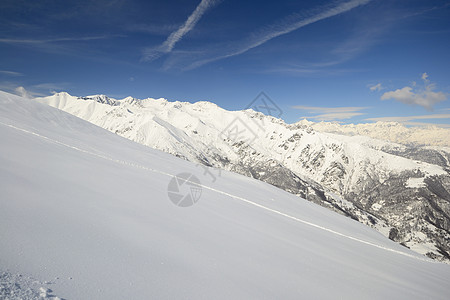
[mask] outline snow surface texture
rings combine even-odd
[[[40,282],[57,278],[51,288],[55,294],[68,299],[280,299],[318,298],[373,299],[387,298],[408,299],[446,299],[450,292],[448,282],[450,267],[427,259],[388,239],[366,226],[257,180],[223,171],[220,180],[213,182],[194,164],[132,142],[63,112],[23,98],[0,92],[0,133],[2,140],[0,151],[0,241],[0,266],[13,274],[30,274]],[[182,172],[194,173],[202,183],[203,194],[197,204],[188,208],[177,207],[168,199],[167,186],[173,176]]]
[[[37,98],[36,101],[56,107],[139,143],[158,149],[190,161],[239,173],[266,182],[355,219],[376,229],[386,236],[421,253],[440,260],[450,260],[450,153],[444,149],[414,148],[361,136],[345,136],[336,134],[316,132],[310,125],[303,122],[289,125],[280,120],[251,110],[229,112],[210,102],[198,102],[193,104],[182,102],[170,102],[164,99],[147,99],[141,100],[130,97],[120,100],[112,99],[102,94],[78,98],[65,93],[59,93],[49,97]],[[418,181],[425,182],[420,185],[409,183]]]
[[[55,300],[62,299],[52,294],[52,290],[46,287],[54,283],[49,281],[44,282],[40,282],[36,280],[31,277],[26,277],[20,274],[12,274],[6,271],[2,271],[4,272],[0,272],[0,299],[20,299],[24,300],[45,299],[50,299]],[[59,280],[59,278],[55,278],[55,280]]]
[[[404,144],[410,144],[434,146],[450,147],[450,129],[436,126],[430,126],[408,127],[396,122],[381,122],[362,124],[349,124],[345,125],[334,122],[321,122],[315,123],[307,120],[303,120],[298,123],[301,124],[311,126],[315,131],[341,134],[353,136],[354,135],[359,135],[371,137],[377,139]]]

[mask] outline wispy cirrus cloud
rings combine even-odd
[[[218,46],[217,49],[212,51],[207,58],[199,57],[193,62],[187,65],[184,69],[187,70],[196,68],[208,63],[234,56],[240,55],[269,41],[275,38],[286,34],[308,25],[346,12],[360,6],[368,4],[371,0],[350,0],[350,1],[334,3],[330,5],[324,6],[306,13],[296,13],[289,16],[280,21],[267,26],[252,34],[246,39],[238,42],[230,46]],[[166,69],[171,67],[179,62],[181,60],[177,58],[170,60],[166,65]]]
[[[370,108],[368,107],[319,107],[298,105],[291,108],[305,111],[313,115],[300,117],[310,119],[321,121],[330,121],[343,120],[352,118],[358,116],[366,114],[360,111]]]
[[[47,38],[0,38],[0,44],[5,44],[19,47],[30,48],[37,51],[59,55],[78,57],[82,57],[86,59],[90,59],[96,61],[107,61],[110,63],[122,63],[116,59],[109,59],[108,56],[103,53],[99,54],[99,50],[89,42],[118,38],[122,38],[127,36],[120,34],[107,34],[105,35],[98,35],[75,37],[73,36],[69,37]]]
[[[380,24],[373,25],[373,22],[362,21],[360,26],[356,26],[355,32],[348,39],[338,42],[338,45],[333,48],[327,49],[323,55],[323,61],[313,62],[305,62],[301,63],[295,62],[288,63],[286,66],[278,65],[269,69],[269,73],[279,73],[300,76],[304,75],[309,76],[318,76],[323,75],[330,76],[348,73],[352,73],[364,71],[363,69],[352,69],[338,67],[342,64],[353,59],[369,48],[375,43],[377,42],[379,36],[389,27],[392,22],[390,18],[387,17],[383,19],[383,24],[379,25]],[[324,49],[320,49],[319,51],[324,51]]]
[[[31,86],[32,90],[36,93],[54,93],[59,91],[63,91],[72,85],[70,83],[66,82],[55,83],[47,82],[48,83],[44,83],[36,84]]]
[[[2,82],[4,83],[0,83],[0,90],[15,94],[16,94],[25,98],[29,98],[30,99],[39,96],[47,96],[50,94],[46,94],[36,91],[37,90],[32,91],[28,89],[27,89],[21,85],[16,84],[18,83],[8,82]]]
[[[180,27],[176,25],[162,24],[130,24],[125,26],[126,31],[147,33],[153,35],[166,35],[171,33],[178,28]]]
[[[22,86],[20,86],[16,88],[15,89],[16,94],[22,97],[30,99],[33,98],[33,95]]]
[[[0,43],[11,44],[25,44],[32,45],[52,43],[60,42],[81,41],[88,41],[95,40],[108,39],[114,37],[120,37],[124,35],[101,35],[99,36],[76,37],[55,38],[51,39],[24,39],[4,38],[0,38]]]
[[[42,96],[47,96],[59,91],[63,91],[68,89],[72,85],[66,82],[58,83],[51,83],[51,82],[29,85],[24,84],[16,82],[7,81],[0,83],[0,90],[1,90],[16,94],[26,98],[32,98]]]
[[[381,83],[379,83],[375,85],[370,85],[368,86],[371,92],[372,91],[381,91],[383,88],[384,90],[384,88]]]
[[[438,124],[427,122],[417,122],[417,120],[421,121],[426,120],[435,120],[439,119],[448,120],[450,119],[450,114],[442,113],[444,114],[430,114],[426,115],[408,116],[403,116],[381,117],[377,117],[364,119],[367,121],[378,122],[396,122],[411,126],[424,126],[433,125],[441,127],[446,127],[450,128],[450,124]]]
[[[269,73],[273,73],[286,74],[296,76],[314,77],[327,76],[337,76],[345,74],[359,72],[363,71],[363,69],[339,68],[335,68],[334,66],[342,62],[341,60],[327,63],[317,63],[299,64],[293,63],[286,65],[271,67],[264,72]]]
[[[429,77],[427,73],[423,73],[421,77],[425,84],[424,88],[420,88],[415,84],[413,84],[413,87],[408,86],[392,91],[386,92],[381,96],[381,100],[386,100],[393,99],[400,102],[410,105],[416,105],[421,106],[428,110],[432,110],[434,105],[440,102],[447,100],[447,95],[442,92],[435,92],[436,85],[430,82],[428,78]]]
[[[208,10],[216,5],[222,1],[220,0],[202,0],[193,12],[188,18],[183,25],[182,25],[175,31],[171,33],[164,43],[159,46],[155,48],[149,48],[144,51],[144,55],[142,59],[145,61],[150,61],[154,60],[158,58],[162,55],[171,52],[175,46],[188,32],[192,30],[201,18]]]
[[[0,74],[10,76],[23,76],[23,74],[19,72],[12,71],[6,70],[0,70]]]

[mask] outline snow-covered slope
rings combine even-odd
[[[317,123],[305,120],[301,120],[298,124],[306,125],[312,127],[315,131],[334,133],[348,135],[359,135],[371,137],[377,139],[398,143],[410,145],[411,144],[433,146],[450,147],[450,129],[436,126],[431,126],[407,127],[397,122],[381,122],[361,124],[341,124],[334,122],[317,122]]]
[[[446,299],[450,291],[447,281],[450,275],[450,266],[431,261],[393,242],[366,226],[257,180],[224,171],[215,182],[197,165],[132,142],[65,113],[26,99],[0,92],[0,134],[2,141],[0,152],[0,241],[0,268],[9,270],[5,274],[30,276],[57,295],[69,299],[140,299],[145,298],[174,299],[275,299],[324,298],[369,299],[391,298],[410,299]],[[202,183],[202,194],[197,204],[188,208],[176,207],[168,198],[167,188],[174,175],[183,172],[196,175]],[[11,275],[1,276],[2,280],[11,280]]]
[[[280,120],[251,110],[229,112],[209,102],[186,103],[182,102],[170,102],[164,99],[148,99],[140,100],[129,97],[121,100],[111,99],[103,95],[78,98],[65,93],[59,93],[49,97],[37,98],[38,102],[45,103],[73,114],[127,138],[191,161],[235,172],[264,181],[353,218],[378,230],[386,236],[430,257],[442,259],[450,259],[450,177],[448,173],[448,159],[442,164],[437,164],[426,154],[432,152],[439,159],[442,155],[435,151],[423,153],[400,152],[401,145],[359,136],[353,137],[317,132],[307,124],[300,123],[289,125]]]

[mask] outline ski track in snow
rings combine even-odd
[[[199,184],[189,181],[191,184],[198,185],[205,189],[227,196],[273,213],[301,223],[327,232],[342,237],[367,245],[374,247],[411,258],[431,263],[438,263],[438,262],[422,257],[417,256],[400,251],[357,238],[339,232],[301,219],[271,208],[262,205],[242,197],[238,196],[201,184]],[[93,156],[110,161],[124,165],[142,169],[172,178],[177,175],[172,174],[133,163],[121,160],[114,159],[110,157],[89,151],[55,140],[32,131],[17,127],[13,125],[0,122],[1,125],[30,134],[42,139],[68,148]]]

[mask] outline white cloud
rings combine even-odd
[[[310,116],[306,117],[306,116],[303,118],[308,118],[321,121],[330,121],[341,120],[350,119],[356,116],[364,115],[364,113],[360,113],[352,112],[354,113],[348,112],[343,112],[339,113],[334,113],[322,114],[314,116]]]
[[[34,96],[43,95],[47,95],[48,93],[52,93],[52,94],[57,92],[66,90],[68,86],[72,84],[65,82],[61,83],[42,83],[38,84],[28,87],[28,91],[34,95]]]
[[[212,62],[234,56],[240,55],[269,41],[275,38],[286,34],[308,25],[346,12],[360,6],[368,4],[371,0],[352,0],[338,4],[334,3],[315,10],[309,13],[293,14],[276,23],[266,26],[261,30],[251,34],[249,38],[231,46],[218,47],[219,49],[208,58],[203,58],[196,61],[184,69],[186,70],[193,69]]]
[[[63,38],[45,39],[16,39],[4,38],[0,38],[0,43],[13,44],[27,44],[31,45],[52,43],[60,42],[83,41],[100,40],[104,39],[108,39],[114,37],[123,37],[123,35],[100,35],[102,36],[98,36],[76,37],[67,37]]]
[[[378,84],[370,86],[369,87],[371,91],[379,91],[383,89],[382,85],[383,84],[379,83]]]
[[[23,76],[23,74],[18,72],[11,71],[5,70],[0,70],[0,74],[11,76]]]
[[[294,106],[292,108],[306,111],[311,114],[317,114],[315,115],[301,117],[303,118],[312,119],[322,121],[329,121],[342,120],[349,119],[353,117],[366,114],[359,111],[361,111],[368,108],[366,107],[321,107],[305,106],[300,105]]]
[[[32,94],[27,91],[24,87],[20,86],[15,89],[16,94],[22,97],[31,99],[32,98],[33,98]]]
[[[27,86],[26,88],[19,83],[15,82],[4,81],[0,83],[0,90],[16,94],[26,98],[31,98],[50,95],[58,91],[62,91],[66,89],[71,84],[67,83],[44,83],[33,85]]]
[[[198,22],[206,11],[214,6],[220,2],[220,0],[202,0],[191,15],[188,18],[184,24],[179,27],[176,31],[172,32],[163,44],[156,48],[150,48],[145,51],[144,55],[143,60],[150,61],[159,58],[162,54],[171,52],[175,46],[177,42],[183,38],[183,36],[193,29]]]
[[[393,99],[406,104],[411,105],[418,105],[423,107],[428,110],[432,110],[434,105],[447,99],[447,95],[442,92],[436,92],[434,91],[436,87],[435,84],[429,82],[427,73],[423,73],[422,78],[425,83],[425,88],[416,90],[416,86],[413,85],[413,87],[406,86],[400,89],[393,91],[386,92],[381,96],[381,100],[386,100]]]
[[[450,114],[428,114],[430,115],[407,116],[380,117],[373,118],[369,118],[365,119],[366,121],[381,122],[396,122],[401,123],[405,125],[416,126],[424,126],[433,125],[441,127],[450,127],[450,124],[438,124],[426,122],[416,122],[416,120],[430,120],[443,119],[450,120]]]
[[[90,41],[97,40],[104,40],[119,37],[124,37],[124,35],[101,35],[100,36],[70,37],[46,39],[33,38],[29,39],[25,38],[21,39],[13,38],[0,38],[0,44],[4,44],[15,45],[23,47],[31,47],[33,50],[60,55],[70,55],[78,57],[82,56],[99,61],[106,60],[109,62],[113,62],[117,63],[117,60],[108,60],[106,56],[92,55],[95,52],[89,51],[90,47],[82,50],[78,47],[75,47],[69,43],[80,43],[89,44]]]
[[[159,24],[130,24],[125,26],[125,29],[132,32],[142,32],[154,35],[164,36],[171,33],[179,27],[179,25]]]
[[[365,120],[372,121],[384,121],[389,122],[387,121],[398,122],[403,122],[415,120],[420,120],[441,119],[450,119],[450,114],[431,114],[427,115],[410,116],[392,117],[387,117],[369,118]]]

